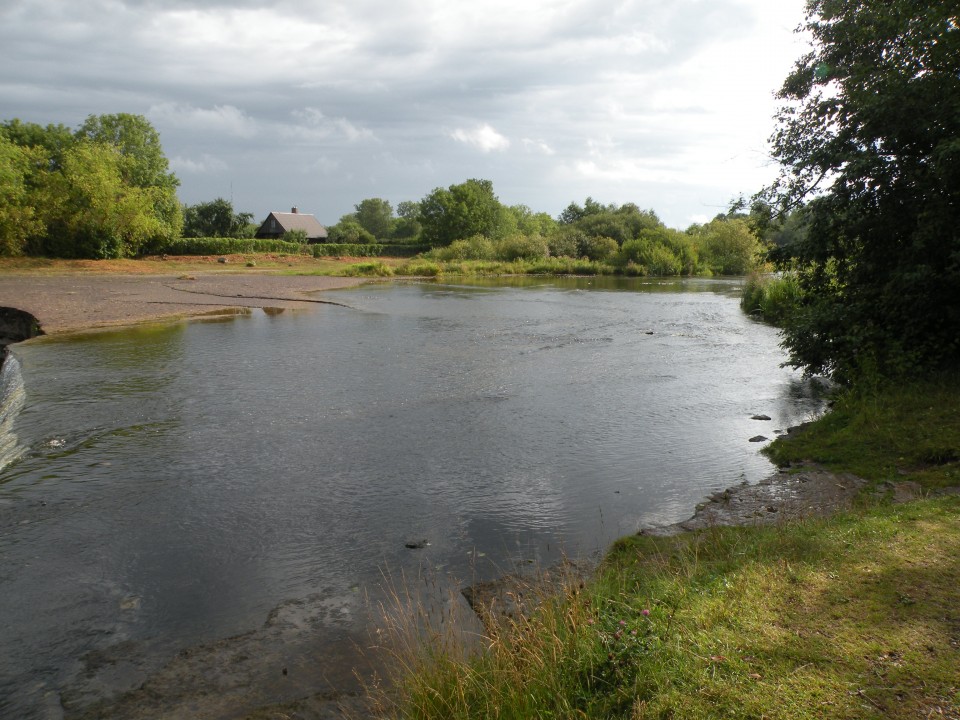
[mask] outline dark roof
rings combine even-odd
[[[271,212],[257,231],[257,235],[276,235],[293,230],[305,230],[309,239],[326,238],[328,234],[326,229],[312,214],[287,212]],[[276,219],[280,229],[274,231],[269,224],[271,217]]]

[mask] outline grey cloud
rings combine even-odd
[[[508,3],[480,0],[467,6],[407,0],[304,1],[220,0],[16,0],[0,9],[0,99],[6,117],[74,125],[93,112],[145,113],[157,127],[182,179],[181,197],[188,203],[226,194],[232,181],[238,204],[258,214],[291,204],[288,197],[302,193],[331,222],[365,196],[416,199],[433,188],[472,177],[490,177],[502,199],[556,214],[569,200],[589,194],[613,202],[615,194],[652,193],[656,185],[570,176],[570,169],[587,160],[611,162],[618,154],[630,161],[625,167],[657,166],[690,155],[692,145],[720,133],[716,102],[691,80],[690,62],[722,63],[732,40],[754,43],[758,13],[770,0],[627,0]],[[503,138],[498,152],[482,152],[490,143],[456,141],[487,125]],[[683,188],[658,193],[674,205],[687,193],[714,192],[715,183],[689,180]],[[732,75],[729,82],[741,96],[748,77]],[[595,142],[609,137],[611,148],[598,154]],[[731,188],[729,195],[755,188]]]

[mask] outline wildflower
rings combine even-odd
[[[620,626],[623,627],[627,624],[625,620],[620,620],[619,623]]]
[[[638,632],[636,629],[634,629],[629,633],[633,636],[637,636]]]
[[[642,610],[641,613],[644,617],[648,617],[650,614],[650,610],[645,608],[645,609]]]

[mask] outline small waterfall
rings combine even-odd
[[[13,432],[13,426],[16,418],[24,404],[25,392],[20,365],[16,357],[12,354],[8,354],[0,369],[0,471],[9,464],[20,457],[24,449],[20,445],[17,437]]]

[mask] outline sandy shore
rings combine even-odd
[[[150,321],[228,312],[236,308],[264,308],[305,309],[323,303],[338,304],[334,297],[315,295],[321,291],[355,286],[365,281],[357,278],[255,274],[198,273],[185,275],[104,275],[82,274],[41,276],[31,275],[0,275],[0,307],[11,307],[28,312],[37,319],[44,333],[55,334],[89,329],[137,324]]]

